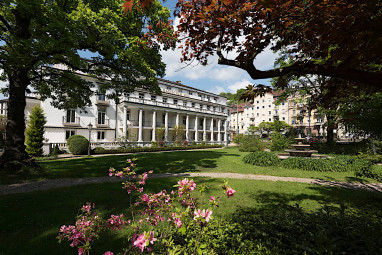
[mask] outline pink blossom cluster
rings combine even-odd
[[[207,210],[203,209],[204,210],[199,209],[194,211],[194,220],[195,220],[203,222],[209,222],[210,219],[212,219],[212,216],[211,216],[213,212],[208,209]]]
[[[228,198],[232,196],[233,196],[234,193],[236,193],[236,191],[230,187],[229,186],[226,190],[226,193]]]
[[[123,225],[125,225],[127,223],[124,219],[124,215],[122,214],[118,215],[111,215],[111,216],[107,221],[107,226],[109,229],[116,230],[121,230]]]
[[[169,216],[168,221],[169,222],[173,222],[174,225],[178,228],[180,228],[182,225],[183,224],[181,220],[182,216],[182,213],[172,213],[171,215],[171,219]]]
[[[143,234],[139,235],[139,236],[135,241],[133,238],[133,246],[134,246],[140,249],[140,250],[142,253],[147,246],[151,243],[152,245],[157,239],[153,236],[155,236],[155,233],[153,232],[146,232],[146,230]]]
[[[155,194],[144,194],[140,196],[140,201],[139,201],[135,203],[138,207],[138,205],[142,205],[144,206],[144,210],[142,211],[142,215],[146,215],[145,221],[150,223],[150,225],[156,226],[159,222],[163,222],[165,217],[161,216],[164,212],[168,211],[171,205],[171,199],[166,190],[161,191]]]
[[[178,190],[179,196],[180,198],[183,194],[188,193],[192,191],[196,188],[196,185],[194,181],[192,180],[188,180],[186,177],[185,179],[178,181]]]

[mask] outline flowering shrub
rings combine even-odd
[[[177,253],[181,251],[184,253],[201,253],[202,249],[207,249],[205,244],[202,243],[202,235],[209,231],[208,226],[213,219],[212,215],[214,209],[218,207],[220,198],[210,197],[208,208],[201,208],[199,200],[192,194],[198,190],[202,194],[205,190],[205,186],[197,186],[195,182],[186,178],[177,182],[173,187],[177,188],[169,193],[165,190],[155,193],[141,194],[134,204],[131,200],[131,193],[135,192],[141,193],[151,171],[139,175],[133,170],[136,166],[135,159],[127,159],[128,166],[121,170],[109,169],[109,176],[115,176],[126,179],[122,182],[122,188],[125,189],[130,196],[130,202],[131,220],[125,220],[124,214],[116,215],[111,215],[109,219],[103,220],[94,210],[95,205],[88,203],[82,207],[76,221],[75,225],[62,226],[58,238],[60,242],[66,239],[70,242],[70,246],[78,249],[78,255],[90,254],[92,242],[98,239],[101,233],[107,230],[119,231],[124,229],[128,229],[132,230],[134,234],[130,237],[131,246],[126,249],[127,252],[149,252],[156,247],[158,253]],[[235,192],[226,181],[222,187],[229,199]],[[188,248],[182,247],[179,243],[187,236]],[[111,255],[114,253],[108,250],[104,255]]]
[[[183,146],[186,147],[190,144],[189,143],[186,139],[183,143]]]

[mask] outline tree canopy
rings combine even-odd
[[[356,86],[374,91],[382,90],[381,82],[382,78],[381,66],[382,62],[382,33],[380,24],[382,24],[382,0],[370,0],[366,1],[350,0],[346,1],[338,0],[308,0],[304,1],[296,0],[277,1],[269,0],[202,0],[196,1],[182,0],[178,1],[176,13],[181,20],[177,30],[184,38],[182,62],[196,60],[205,65],[207,64],[210,56],[217,54],[219,58],[218,63],[243,69],[254,79],[280,77],[277,86],[283,88],[285,79],[291,75],[298,75],[313,74],[331,77],[333,81],[340,80],[342,88]],[[287,66],[274,68],[270,70],[259,70],[254,63],[255,58],[267,48],[277,51],[286,48],[296,61]],[[264,86],[259,88],[264,91]]]
[[[72,108],[85,106],[90,104],[90,96],[95,92],[91,89],[96,85],[81,78],[80,74],[86,74],[106,81],[99,84],[101,90],[111,89],[114,93],[108,96],[117,100],[119,95],[124,92],[130,92],[139,87],[160,93],[155,77],[164,75],[165,65],[161,60],[160,47],[168,48],[174,43],[173,30],[169,21],[170,11],[161,5],[158,0],[153,0],[149,6],[142,8],[135,2],[132,11],[124,13],[123,6],[124,0],[71,0],[5,0],[0,2],[0,39],[3,43],[0,47],[0,69],[4,70],[2,78],[8,80],[10,85],[3,91],[9,95],[7,132],[4,152],[0,159],[0,166],[6,162],[21,161],[26,158],[24,139],[24,124],[25,92],[36,91],[41,95],[41,99],[51,98],[54,106],[61,108]],[[80,52],[86,50],[97,54],[90,60],[82,59]],[[63,64],[64,70],[58,70],[52,67],[56,64]]]
[[[221,92],[219,95],[223,97],[227,98],[227,104],[230,106],[237,103],[243,103],[244,101],[245,100],[240,100],[241,97],[246,90],[244,89],[239,89],[235,92],[237,93],[231,93]]]

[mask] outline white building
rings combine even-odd
[[[61,148],[66,147],[66,141],[70,136],[75,134],[90,137],[93,147],[101,146],[110,147],[118,147],[117,141],[121,136],[126,137],[128,141],[142,146],[151,144],[156,138],[155,134],[157,127],[163,127],[165,131],[165,141],[170,143],[175,140],[172,131],[174,127],[182,125],[185,130],[183,139],[190,142],[194,141],[198,143],[204,141],[210,143],[222,143],[227,142],[228,128],[228,109],[225,98],[215,94],[184,85],[179,82],[173,82],[158,78],[158,83],[162,93],[161,97],[138,88],[134,93],[124,95],[118,105],[112,100],[107,99],[107,95],[98,93],[98,85],[100,81],[95,78],[84,76],[84,78],[95,83],[94,94],[91,99],[92,105],[83,109],[76,109],[60,110],[53,107],[50,100],[41,101],[37,97],[28,97],[25,115],[27,120],[33,106],[38,105],[43,108],[47,122],[45,126],[45,142],[51,144],[59,144]],[[1,100],[0,105],[0,114],[6,115],[6,100]],[[93,127],[89,133],[89,123]]]

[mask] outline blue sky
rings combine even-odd
[[[237,89],[244,88],[250,84],[258,83],[269,85],[269,80],[252,80],[250,76],[244,71],[238,68],[228,66],[218,65],[216,56],[211,58],[209,65],[203,66],[196,64],[187,66],[180,63],[181,54],[179,50],[172,51],[162,51],[162,60],[167,66],[165,79],[173,81],[180,81],[184,84],[193,87],[218,94],[221,92],[228,92],[235,93]],[[266,70],[272,68],[276,55],[270,50],[266,50],[258,56],[255,62],[256,67],[261,70]],[[170,9],[172,13],[175,8],[177,0],[168,0],[162,4]],[[5,83],[0,81],[0,87],[4,87]],[[83,57],[90,57],[89,54],[84,53]],[[173,18],[175,26],[178,20]],[[0,99],[3,98],[0,93]]]

